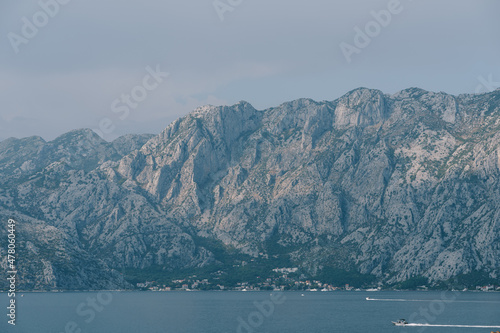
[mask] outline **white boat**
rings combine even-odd
[[[398,326],[405,326],[409,323],[404,319],[400,319],[396,322],[393,321],[393,323],[392,321],[393,325]]]

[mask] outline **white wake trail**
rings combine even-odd
[[[366,298],[366,300],[371,301],[391,301],[404,302],[421,301],[425,301],[423,300],[417,300],[401,299],[378,299],[370,298]]]
[[[409,323],[404,326],[423,327],[446,327],[465,328],[489,328],[496,329],[500,328],[500,326],[496,326],[476,325],[450,325],[430,324],[425,324],[413,323]]]
[[[437,299],[435,300],[431,299],[427,300],[417,299],[384,299],[366,298],[366,300],[371,301],[381,301],[402,302],[424,302],[441,301]],[[487,301],[467,300],[450,300],[449,303],[489,303],[500,304],[500,301]]]

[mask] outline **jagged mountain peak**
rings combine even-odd
[[[195,117],[201,117],[212,112],[221,112],[225,111],[239,109],[237,110],[246,109],[254,109],[252,105],[249,103],[245,101],[239,101],[238,103],[231,105],[224,105],[218,106],[210,105],[206,105],[198,107],[188,114],[188,116]]]
[[[96,133],[90,129],[86,128],[76,129],[63,134],[51,141],[51,143],[58,144],[64,143],[71,144],[80,144],[84,142],[95,144],[104,144],[107,142],[103,139]]]
[[[396,93],[392,95],[392,97],[399,98],[414,98],[419,97],[426,94],[430,92],[424,89],[417,87],[410,87],[397,92]]]
[[[0,145],[6,146],[8,145],[17,144],[30,143],[39,144],[43,144],[47,142],[41,137],[39,136],[31,136],[29,137],[23,138],[19,138],[11,137],[4,140],[0,142]]]
[[[368,88],[364,87],[359,87],[348,92],[339,98],[340,100],[345,99],[360,99],[375,98],[379,98],[384,96],[383,92],[377,89]]]

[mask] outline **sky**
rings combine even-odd
[[[350,90],[360,87],[379,89],[389,94],[411,87],[454,94],[486,92],[500,87],[500,1],[496,0],[307,0],[191,0],[187,1],[153,0],[132,1],[128,0],[2,0],[0,7],[0,139],[38,135],[49,141],[72,129],[91,128],[108,141],[127,133],[159,133],[172,121],[203,105],[232,105],[244,99],[258,109],[265,109],[295,99],[335,100]]]

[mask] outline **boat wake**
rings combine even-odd
[[[433,324],[429,324],[413,323],[409,323],[403,326],[423,327],[445,327],[464,328],[489,328],[496,329],[500,328],[500,325],[498,326],[475,325],[451,325]]]
[[[366,300],[371,301],[380,301],[401,302],[426,302],[439,301],[441,300],[427,299],[429,300],[417,299],[379,299],[367,297]],[[466,300],[452,300],[454,301],[450,301],[450,303],[491,303],[500,304],[500,301],[486,301]]]
[[[378,299],[367,297],[366,300],[371,301],[394,301],[405,302],[418,301],[422,301],[420,300],[416,300],[400,299]]]

